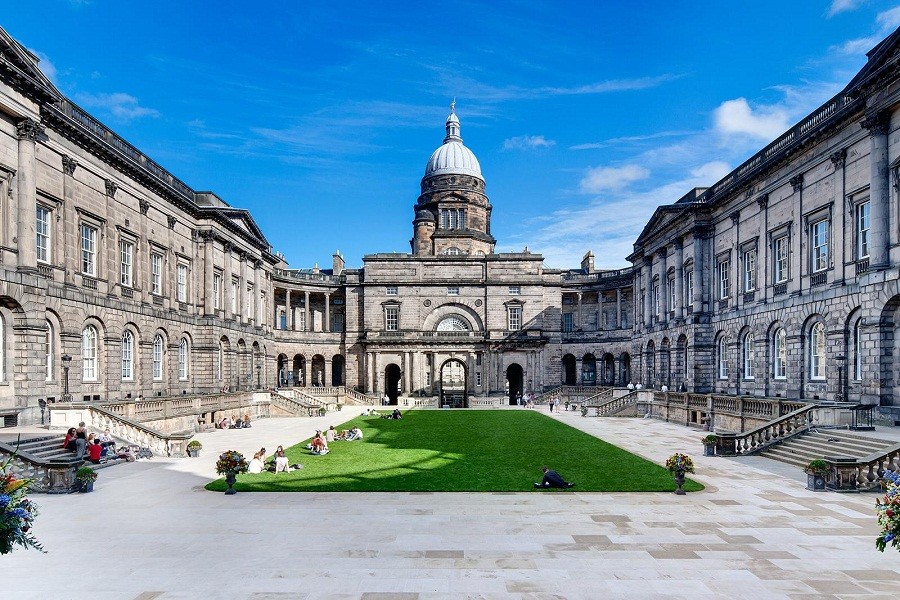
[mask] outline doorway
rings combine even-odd
[[[467,381],[465,365],[461,361],[453,359],[444,363],[441,368],[441,392],[440,404],[443,407],[456,408],[468,408],[467,395]]]
[[[388,405],[397,405],[400,392],[401,368],[395,364],[389,364],[385,370],[385,393],[388,397]]]
[[[518,405],[518,399],[524,395],[523,381],[524,375],[522,367],[518,363],[513,363],[506,369],[506,375],[508,391],[509,405]]]

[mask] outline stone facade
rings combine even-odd
[[[65,98],[37,69],[35,58],[0,29],[0,263],[0,415],[5,423],[41,421],[41,404],[64,399],[66,382],[71,399],[104,401],[274,386],[343,386],[393,402],[401,395],[436,397],[445,405],[466,406],[473,397],[502,396],[507,402],[563,384],[595,386],[643,382],[645,387],[817,400],[849,399],[867,404],[893,405],[898,382],[900,283],[900,149],[895,32],[871,52],[868,64],[846,89],[711,188],[692,190],[675,203],[660,206],[636,241],[630,269],[596,270],[590,251],[578,269],[547,269],[537,253],[496,254],[490,224],[492,209],[477,159],[462,143],[458,118],[452,108],[443,145],[430,156],[415,205],[410,254],[370,254],[361,268],[347,268],[337,252],[330,269],[291,269],[271,248],[247,211],[232,207],[211,192],[196,192]]]

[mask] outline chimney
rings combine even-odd
[[[333,276],[341,275],[343,271],[345,266],[345,262],[343,258],[340,253],[337,249],[333,255]]]
[[[591,273],[595,271],[594,262],[594,257],[593,252],[589,250],[584,256],[581,263],[581,269],[587,273]]]

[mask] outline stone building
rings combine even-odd
[[[638,238],[630,259],[635,271],[634,375],[652,386],[725,393],[821,400],[847,400],[863,404],[889,406],[897,403],[900,336],[896,335],[900,303],[900,197],[898,191],[900,156],[898,69],[896,62],[900,33],[895,32],[868,53],[868,62],[842,91],[711,187],[692,190],[674,203],[660,205]]]
[[[712,187],[692,190],[669,205],[665,198],[636,240],[629,269],[598,270],[589,251],[578,269],[548,269],[537,252],[496,253],[486,181],[475,155],[463,144],[459,119],[452,104],[443,142],[428,159],[413,211],[411,253],[367,254],[360,268],[347,268],[338,251],[330,268],[292,269],[270,246],[248,212],[230,206],[214,193],[193,190],[62,95],[39,71],[36,58],[0,29],[0,415],[2,424],[40,422],[42,404],[66,399],[100,401],[286,386],[341,386],[395,403],[403,396],[428,405],[467,406],[486,398],[508,402],[562,385],[603,386],[640,382],[649,387],[892,405],[898,385],[900,298],[900,144],[895,32],[869,53],[869,62],[844,90]]]

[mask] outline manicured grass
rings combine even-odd
[[[359,424],[365,440],[349,442],[337,441],[329,444],[330,453],[324,456],[311,455],[305,447],[309,439],[285,450],[291,464],[301,463],[305,468],[288,473],[239,474],[236,489],[243,492],[324,491],[354,492],[367,491],[533,491],[533,483],[541,480],[540,465],[545,464],[576,484],[574,491],[673,491],[675,487],[672,475],[662,467],[537,412],[524,409],[520,411],[460,410],[421,410],[405,412],[402,420],[388,420],[375,417],[358,417],[336,428],[340,431]],[[205,486],[209,490],[224,491],[226,486],[222,478]],[[683,488],[688,491],[700,491],[704,486],[688,480]]]

